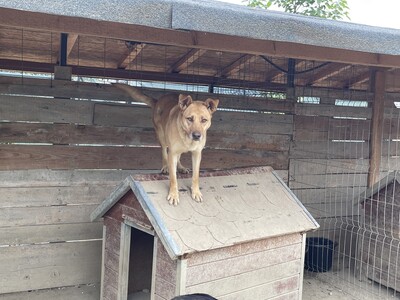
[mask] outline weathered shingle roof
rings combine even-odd
[[[252,8],[209,0],[90,0],[84,1],[74,0],[0,0],[0,7],[68,16],[82,17],[91,19],[125,23],[180,30],[192,30],[253,38],[265,40],[288,42],[374,53],[400,55],[400,30],[367,26],[348,22],[336,21]]]
[[[201,177],[201,186],[205,202],[197,203],[190,198],[190,189],[191,179],[179,179],[181,201],[178,206],[170,206],[166,200],[169,180],[135,181],[131,178],[126,181],[129,185],[171,257],[176,258],[189,253],[213,249],[265,238],[312,230],[320,227],[317,223],[271,168],[253,168],[250,174],[240,174],[225,176]],[[125,188],[119,188],[116,193],[113,193],[110,199],[106,199],[92,215],[92,219],[97,219],[105,214],[129,189]]]

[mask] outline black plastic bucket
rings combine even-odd
[[[325,238],[319,237],[311,237],[306,239],[305,267],[305,269],[314,272],[327,272],[332,268],[333,254],[334,243],[330,240]]]

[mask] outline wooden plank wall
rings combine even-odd
[[[176,294],[177,283],[176,281],[178,276],[177,271],[178,267],[177,266],[178,262],[176,260],[172,260],[167,252],[163,246],[160,240],[158,240],[156,248],[157,253],[156,256],[156,273],[154,282],[155,286],[155,300],[168,300],[173,298]]]
[[[68,286],[84,285],[82,291],[88,292],[79,299],[98,299],[99,291],[101,256],[102,223],[90,223],[89,216],[96,206],[131,172],[157,171],[161,165],[161,156],[152,126],[150,109],[144,106],[131,104],[125,94],[108,85],[89,83],[24,78],[0,77],[0,264],[0,295],[6,299],[22,299],[27,297],[28,291],[42,289],[37,294],[40,299],[73,299],[75,291]],[[285,101],[273,101],[226,96],[221,98],[221,108],[231,109],[218,111],[214,116],[212,128],[209,132],[208,147],[204,152],[202,167],[221,169],[245,166],[272,165],[287,180],[289,150],[293,124],[293,115],[253,112],[258,111],[290,112],[293,105]],[[190,158],[187,154],[183,160],[190,167]],[[156,96],[164,91],[151,91]],[[209,95],[198,95],[203,99]]]
[[[103,198],[124,178],[128,175],[131,171],[96,170],[15,170],[13,171],[0,171],[0,193],[1,197],[0,218],[0,262],[2,266],[0,273],[0,292],[2,299],[24,299],[31,295],[26,291],[69,286],[95,284],[97,290],[89,289],[80,299],[98,299],[98,283],[100,279],[100,273],[102,226],[101,222],[91,223],[89,215]],[[49,290],[49,298],[66,299],[73,297],[74,291],[70,289],[59,289],[56,298],[53,290]],[[47,299],[43,292],[37,295],[43,299]],[[82,293],[86,291],[87,287],[83,287]]]
[[[18,84],[20,79],[15,80],[7,78],[0,81],[0,93],[13,93],[13,95],[1,95],[0,128],[1,135],[0,146],[0,170],[19,169],[159,169],[161,162],[161,156],[152,126],[150,109],[148,107],[116,102],[130,100],[126,95],[110,86],[91,84],[37,80],[24,80],[23,84]],[[208,139],[208,149],[204,152],[202,168],[220,169],[247,166],[270,165],[279,170],[288,170],[288,154],[292,129],[292,115],[229,111],[218,111],[214,116]],[[263,110],[286,109],[281,101],[256,101],[246,101],[248,110],[259,109],[263,106]],[[221,108],[244,109],[243,103],[239,104],[240,96],[230,102],[231,96],[221,97]],[[65,99],[66,97],[77,99],[105,99],[109,102]],[[182,160],[190,166],[190,158],[187,154]],[[15,94],[29,94],[30,96],[15,96]]]

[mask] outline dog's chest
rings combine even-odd
[[[194,141],[188,138],[186,138],[182,145],[182,152],[187,152],[202,151],[205,145],[205,142],[203,141]]]

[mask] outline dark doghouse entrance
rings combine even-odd
[[[128,289],[129,300],[141,300],[150,299],[152,284],[153,255],[154,243],[154,236],[138,229],[131,227],[131,236],[129,264]]]

